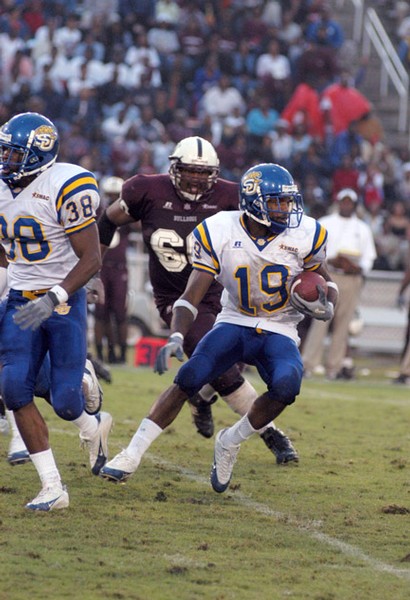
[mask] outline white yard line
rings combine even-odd
[[[293,527],[312,538],[322,543],[339,550],[342,554],[361,560],[366,563],[375,571],[388,573],[402,579],[410,580],[410,569],[398,568],[367,555],[364,551],[357,547],[339,540],[319,531],[320,523],[313,521],[297,519],[286,513],[279,512],[274,510],[267,505],[255,501],[244,494],[236,490],[229,493],[231,498],[239,504],[264,515],[273,517],[278,520]],[[207,486],[210,486],[209,478],[205,478],[189,470],[151,454],[147,453],[144,457],[149,459],[153,463],[158,464],[171,470],[176,471],[188,479]]]
[[[272,517],[284,523],[293,527],[302,533],[323,544],[330,546],[345,555],[367,563],[375,572],[384,572],[399,578],[410,581],[410,569],[402,568],[398,568],[394,566],[383,562],[370,556],[358,547],[344,542],[319,531],[320,525],[320,521],[305,520],[293,517],[292,515],[275,510],[265,504],[257,502],[240,492],[235,490],[227,492],[234,501],[243,506],[264,515]],[[176,471],[187,479],[208,487],[210,487],[209,478],[204,477],[190,470],[175,464],[149,452],[143,457],[153,463],[166,468],[171,471]],[[50,431],[54,433],[77,436],[76,432],[58,428],[50,428]],[[118,449],[122,448],[121,444],[115,443]]]

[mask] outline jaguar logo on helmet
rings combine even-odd
[[[34,130],[34,138],[33,145],[37,147],[42,151],[46,152],[52,149],[57,140],[57,135],[55,129],[48,125],[43,125]]]
[[[243,178],[242,185],[243,193],[251,195],[257,193],[259,186],[261,182],[262,173],[259,171],[251,171],[246,173],[246,177]]]

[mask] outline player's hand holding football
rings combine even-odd
[[[105,304],[105,290],[104,285],[102,281],[98,276],[94,276],[94,277],[90,279],[86,286],[87,296],[87,304]]]
[[[50,317],[56,307],[59,303],[57,296],[52,292],[50,291],[40,298],[28,302],[21,307],[18,307],[16,312],[13,317],[14,322],[23,330],[30,329],[34,331],[39,328],[42,323]]]
[[[157,355],[154,367],[154,372],[161,375],[168,370],[168,361],[171,356],[175,356],[182,363],[184,359],[183,342],[183,338],[182,334],[178,333],[173,333],[169,338],[167,344],[160,349]]]
[[[332,302],[328,301],[325,291],[319,284],[317,287],[318,295],[318,299],[311,301],[303,300],[297,292],[291,293],[290,302],[295,309],[307,316],[320,320],[327,321],[333,318],[334,312],[334,306]]]

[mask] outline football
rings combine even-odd
[[[323,288],[327,297],[328,288],[326,280],[318,273],[311,271],[303,271],[293,279],[290,290],[292,295],[295,291],[304,301],[313,302],[319,298],[319,294],[317,290],[317,285]]]

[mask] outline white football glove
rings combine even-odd
[[[167,344],[160,349],[157,355],[155,362],[154,369],[154,373],[162,374],[168,370],[168,361],[171,356],[175,356],[182,363],[184,359],[183,343],[183,339],[182,335],[178,333],[173,333],[169,338]]]
[[[295,309],[307,316],[320,320],[327,321],[333,318],[334,314],[334,305],[327,300],[325,292],[322,287],[318,285],[317,288],[319,295],[318,299],[310,302],[303,299],[295,292],[291,293],[290,298],[290,302]]]

